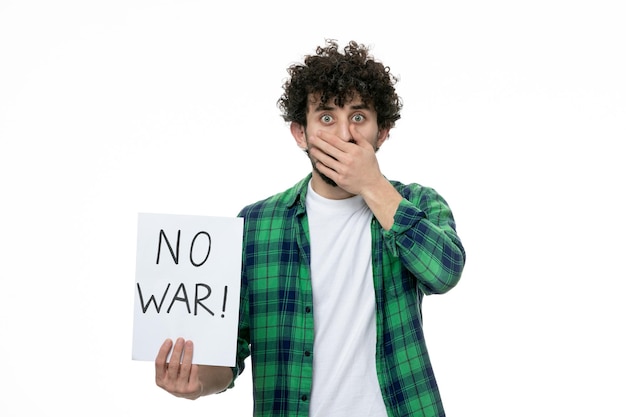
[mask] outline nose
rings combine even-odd
[[[343,121],[336,124],[337,128],[336,135],[346,142],[353,142],[353,139],[349,121]]]

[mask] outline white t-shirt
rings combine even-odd
[[[377,377],[375,356],[376,340],[375,302],[371,264],[371,228],[372,213],[360,196],[339,200],[326,199],[315,193],[309,183],[306,204],[311,243],[311,266],[315,336],[313,352],[313,383],[310,406],[310,417],[343,417],[348,416],[371,417],[387,417],[386,411]]]

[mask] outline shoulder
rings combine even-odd
[[[304,201],[304,197],[306,194],[307,185],[309,180],[309,175],[290,188],[266,198],[245,206],[240,212],[238,216],[247,219],[257,219],[267,217],[275,217],[281,213],[290,210],[299,204],[300,200]]]

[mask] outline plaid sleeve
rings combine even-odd
[[[245,369],[245,361],[250,355],[250,343],[248,313],[247,286],[244,286],[244,280],[242,280],[240,307],[239,331],[237,340],[236,361],[236,366],[232,368],[233,374],[233,380],[229,388],[234,387],[234,383],[236,379]]]
[[[243,261],[245,251],[242,250],[242,267],[240,293],[239,318],[236,352],[236,359],[235,366],[231,368],[233,375],[233,379],[227,389],[231,389],[235,386],[235,382],[238,376],[241,375],[245,368],[245,361],[250,355],[250,337],[249,314],[248,287],[246,269],[246,265]],[[245,218],[245,213],[246,207],[238,213],[238,217]],[[244,248],[246,237],[244,232]],[[247,224],[244,221],[244,229]]]
[[[444,293],[448,291],[458,283],[465,263],[465,251],[457,234],[453,215],[446,201],[436,192],[432,189],[413,184],[399,190],[404,198],[401,202],[394,217],[394,223],[391,229],[383,232],[386,246],[393,256],[399,257],[403,265],[417,278],[419,287],[425,294]]]

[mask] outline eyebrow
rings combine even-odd
[[[331,106],[327,104],[319,104],[315,110],[316,111],[328,111],[333,110],[338,107],[334,106]],[[352,110],[370,110],[369,106],[363,103],[361,103],[354,105],[350,106],[351,111]]]

